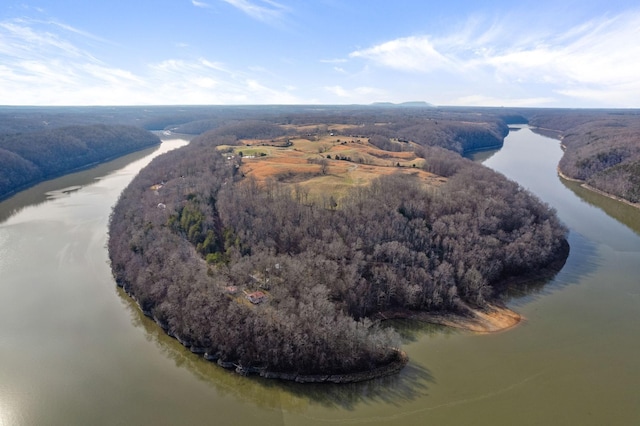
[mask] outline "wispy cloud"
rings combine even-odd
[[[281,20],[284,15],[289,12],[289,8],[286,6],[271,0],[258,0],[254,1],[244,0],[221,0],[231,5],[244,13],[257,20],[268,23],[275,23]]]
[[[109,41],[103,38],[83,30],[74,27],[60,22],[55,20],[49,20],[45,21],[41,20],[35,20],[31,22],[33,22],[52,25],[60,28],[68,32],[77,34],[83,37],[83,38],[90,39],[104,43],[109,43]]]
[[[234,65],[234,54],[220,49],[208,50],[195,44],[198,40],[188,39],[189,44],[166,45],[150,63],[143,63],[143,55],[126,64],[111,41],[47,16],[0,20],[0,104],[78,105],[97,104],[241,104],[333,102],[364,103],[380,100],[400,101],[420,98],[437,104],[526,106],[638,106],[640,87],[640,10],[618,15],[604,16],[561,29],[554,26],[538,27],[520,16],[499,19],[474,16],[441,34],[416,34],[389,40],[344,54],[345,43],[324,46],[314,63],[312,48],[304,52],[309,61],[291,55],[294,60],[278,63],[273,55],[255,55],[255,64]],[[273,25],[282,24],[291,11],[287,6],[270,0],[192,0],[191,8],[219,7],[222,1],[254,19]]]
[[[606,99],[606,92],[618,98],[626,98],[628,104],[636,104],[640,94],[640,86],[635,83],[640,73],[640,25],[640,10],[616,16],[603,17],[556,32],[521,23],[519,32],[514,27],[514,22],[484,22],[473,20],[464,30],[436,36],[423,35],[395,39],[364,49],[352,52],[349,57],[361,59],[388,68],[416,73],[426,73],[442,71],[461,79],[489,78],[498,83],[507,81],[524,83],[541,84],[561,95],[599,101]]]
[[[211,8],[211,5],[207,3],[195,0],[192,0],[192,5],[196,7],[203,8]]]
[[[17,19],[13,21],[6,21],[0,22],[0,55],[5,55],[9,57],[30,57],[38,54],[47,55],[51,50],[62,53],[66,56],[83,57],[90,57],[94,61],[90,54],[73,44],[62,36],[50,31],[39,30],[34,27],[32,22],[21,19]]]
[[[437,68],[450,67],[454,58],[450,57],[438,51],[429,37],[424,36],[422,37],[412,36],[393,40],[362,50],[352,52],[349,56],[353,58],[362,58],[371,60],[385,66],[403,70],[424,72],[433,70]]]
[[[104,63],[66,36],[71,33],[84,39],[95,40],[91,35],[53,22],[35,24],[22,20],[0,21],[0,104],[25,105],[111,105],[134,104],[237,104],[241,103],[272,104],[305,103],[295,95],[296,89],[292,86],[275,87],[255,77],[253,73],[263,75],[265,71],[238,71],[221,62],[201,58],[193,60],[169,59],[147,65],[135,71]]]

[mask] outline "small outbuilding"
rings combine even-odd
[[[267,299],[267,296],[264,292],[260,291],[251,292],[251,293],[244,291],[245,295],[247,299],[248,300],[253,304],[259,304],[263,302]]]

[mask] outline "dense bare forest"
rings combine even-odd
[[[537,113],[531,120],[531,125],[556,132],[561,136],[565,151],[559,165],[560,170],[568,177],[585,181],[590,186],[635,203],[640,203],[640,114],[636,111],[568,111],[558,110]]]
[[[115,206],[110,223],[109,253],[116,281],[170,334],[195,351],[244,372],[257,371],[267,376],[295,378],[299,375],[340,374],[368,371],[401,361],[397,333],[370,319],[379,311],[401,310],[463,312],[462,306],[482,306],[501,297],[504,279],[542,268],[563,253],[566,231],[550,208],[513,182],[452,152],[500,143],[506,125],[500,119],[468,121],[456,127],[455,121],[431,118],[421,123],[413,116],[392,111],[388,114],[402,116],[398,121],[382,120],[378,114],[343,116],[344,133],[371,138],[382,146],[390,139],[416,141],[426,170],[446,177],[439,187],[426,186],[416,177],[404,174],[379,177],[367,186],[355,186],[344,196],[336,199],[330,194],[320,200],[312,199],[302,187],[288,187],[272,181],[262,184],[242,175],[242,158],[221,155],[215,146],[239,144],[237,135],[267,138],[280,136],[283,126],[304,117],[288,116],[276,120],[227,123],[194,139],[189,146],[158,158],[135,178]]]
[[[89,165],[160,143],[159,137],[140,128],[131,126],[94,124],[89,125],[62,127],[56,129],[25,133],[0,135],[0,199],[16,191],[45,179],[52,178]]]

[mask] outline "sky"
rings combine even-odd
[[[0,6],[0,105],[203,105],[322,104],[356,104],[420,101],[442,106],[506,106],[589,108],[640,108],[640,2],[634,1],[554,0],[486,1],[372,0],[3,0]]]

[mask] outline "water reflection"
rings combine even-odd
[[[563,185],[582,200],[590,205],[600,209],[604,212],[629,228],[640,236],[640,209],[622,202],[613,199],[583,187],[582,183],[568,180],[558,176]]]
[[[488,160],[501,150],[499,149],[489,149],[491,150],[476,151],[469,153],[465,154],[465,158],[469,159],[476,162],[483,163]]]
[[[153,343],[164,355],[173,360],[177,367],[185,368],[201,380],[211,385],[221,395],[230,395],[243,401],[268,409],[283,409],[294,411],[305,409],[310,405],[317,405],[327,408],[338,408],[352,410],[361,403],[370,404],[384,402],[396,405],[404,401],[416,400],[427,395],[428,385],[434,382],[434,378],[426,367],[411,360],[400,374],[357,383],[343,384],[301,384],[293,382],[264,379],[258,376],[244,377],[210,362],[188,350],[176,340],[168,336],[155,322],[143,315],[137,304],[122,289],[118,288],[118,295],[130,313],[133,325],[144,330],[145,338]],[[411,326],[415,333],[424,333],[436,326],[425,324]]]
[[[503,301],[516,310],[542,297],[546,297],[562,290],[568,286],[580,283],[582,279],[597,270],[601,262],[597,248],[593,242],[576,232],[570,232],[568,239],[570,250],[569,256],[553,268],[545,271],[540,275],[529,279],[525,278],[509,286],[503,296]]]
[[[426,337],[437,335],[452,335],[460,333],[460,329],[445,326],[437,324],[428,323],[415,320],[405,319],[393,319],[384,322],[384,325],[392,327],[397,331],[401,338],[404,345],[417,341]]]
[[[585,210],[581,202],[568,191],[558,181],[556,166],[563,154],[558,140],[535,134],[526,126],[510,126],[508,141],[502,149],[474,153],[468,157],[501,173],[527,188],[558,211],[560,219],[572,225],[568,238],[570,254],[562,264],[558,264],[536,276],[512,281],[506,290],[503,300],[516,309],[551,293],[561,290],[571,284],[579,283],[581,279],[597,269],[599,260],[597,243],[583,233],[588,229],[591,234],[594,228],[593,223],[601,219],[590,210]],[[576,226],[576,218],[582,218],[585,226]]]
[[[302,384],[283,382],[277,384],[291,400],[302,398],[308,403],[319,404],[326,408],[337,408],[353,410],[361,404],[376,404],[383,403],[398,406],[408,401],[413,401],[428,396],[428,383],[434,383],[434,379],[427,368],[411,361],[399,375],[389,376],[363,382],[339,385],[325,384]]]
[[[155,146],[143,150],[132,153],[108,162],[99,164],[92,168],[62,176],[58,178],[42,182],[20,192],[4,200],[0,204],[0,224],[12,216],[17,214],[24,209],[28,207],[40,205],[51,199],[68,196],[73,192],[77,192],[82,188],[93,184],[100,178],[106,176],[112,172],[123,168],[133,162],[141,159],[153,153],[161,147]]]

